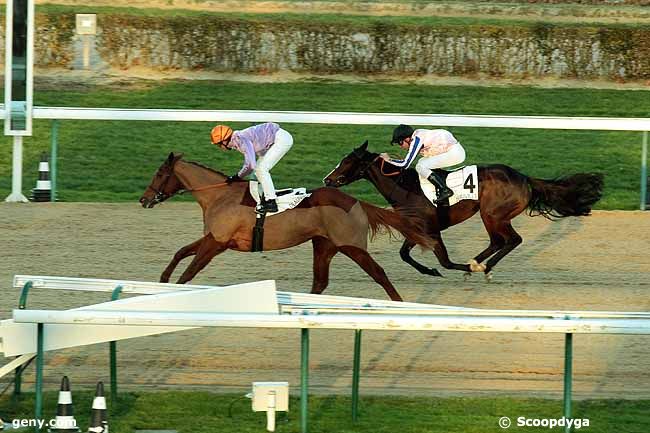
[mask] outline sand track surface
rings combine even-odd
[[[371,244],[371,251],[406,300],[478,308],[650,311],[650,214],[639,212],[599,212],[590,217],[551,222],[539,217],[519,216],[513,222],[525,243],[497,266],[493,282],[488,284],[478,274],[466,283],[461,273],[440,269],[446,278],[431,278],[419,274],[399,259],[400,242],[381,237]],[[19,291],[11,288],[13,274],[51,275],[155,281],[176,249],[202,236],[201,209],[194,203],[169,203],[147,211],[135,203],[106,204],[62,203],[56,204],[0,204],[0,283],[0,317],[7,318],[18,303]],[[561,398],[564,342],[563,335],[368,331],[363,334],[361,391],[366,394],[453,395],[507,394]],[[294,330],[206,329],[119,342],[119,375],[123,389],[171,388],[198,388],[220,391],[247,389],[254,380],[288,380],[294,388],[299,386],[300,333]],[[575,335],[574,342],[574,391],[577,398],[650,398],[650,336]],[[280,290],[307,292],[311,286],[311,243],[293,249],[266,253],[225,253],[217,257],[193,282],[220,285],[274,278]],[[312,332],[311,385],[313,392],[348,393],[351,381],[353,332],[319,330]],[[64,373],[78,386],[91,388],[98,379],[108,382],[108,344],[47,353],[45,376],[48,389],[55,389]],[[338,254],[333,261],[328,294],[387,299],[384,291],[347,258]],[[487,237],[479,218],[474,218],[444,233],[451,258],[462,263],[487,246]],[[33,290],[27,307],[58,309],[106,301],[108,294],[86,294]],[[417,252],[416,258],[431,265],[438,264],[430,254]],[[33,383],[33,367],[25,381]],[[182,262],[175,276],[185,267]]]

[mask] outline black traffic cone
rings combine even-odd
[[[32,201],[37,202],[47,202],[51,201],[51,184],[49,172],[49,165],[47,156],[44,152],[41,156],[41,160],[39,164],[39,177],[37,181],[36,186],[32,191]]]
[[[106,401],[104,395],[103,382],[99,381],[97,385],[95,397],[92,404],[90,425],[88,429],[88,433],[108,433],[109,429],[107,419]]]
[[[68,377],[64,376],[61,383],[61,388],[59,393],[57,410],[55,422],[48,431],[52,433],[66,433],[77,432],[79,431],[76,420],[73,415],[72,399]]]

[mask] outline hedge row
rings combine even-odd
[[[98,15],[100,31],[95,40],[95,50],[101,64],[122,69],[138,66],[162,69],[201,70],[225,72],[265,72],[286,71],[320,73],[362,73],[465,75],[483,74],[494,77],[559,77],[589,79],[650,79],[650,26],[612,26],[604,27],[539,24],[478,24],[398,22],[384,19],[351,20],[296,18],[247,17],[212,14],[150,16],[112,13]],[[72,66],[74,58],[79,55],[79,42],[74,34],[74,14],[70,13],[37,14],[37,66]]]

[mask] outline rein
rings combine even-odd
[[[398,176],[402,174],[402,172],[401,170],[391,173],[385,173],[384,170],[384,165],[387,161],[384,159],[382,159],[380,170],[381,174],[388,177],[393,176]]]
[[[397,176],[394,182],[392,190],[388,194],[386,198],[391,203],[395,201],[392,198],[393,195],[398,186],[401,179],[404,173],[402,169],[398,171],[393,173],[384,173],[384,166],[387,161],[382,158],[381,164],[379,168],[379,172],[382,176],[386,177],[390,177]],[[367,164],[364,168],[360,170],[360,176],[365,177],[367,170],[380,158],[379,154],[378,156],[371,160]]]
[[[231,185],[225,182],[222,183],[214,184],[196,188],[192,189],[185,189],[183,193],[188,192],[195,192],[207,190],[224,186],[226,186]]]
[[[175,194],[167,195],[162,191],[171,178],[173,174],[173,169],[176,161],[174,161],[174,165],[172,165],[172,172],[168,173],[165,179],[161,183],[158,189],[154,188],[150,185],[149,187],[154,193],[154,202],[160,203],[174,195]],[[182,189],[176,193],[181,195],[190,192],[197,192],[217,188],[230,185],[225,181],[221,183],[208,185],[192,189]]]

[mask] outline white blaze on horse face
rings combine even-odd
[[[332,173],[338,169],[341,164],[341,162],[340,161],[332,171],[330,171],[322,180],[324,184],[325,182],[325,181]]]

